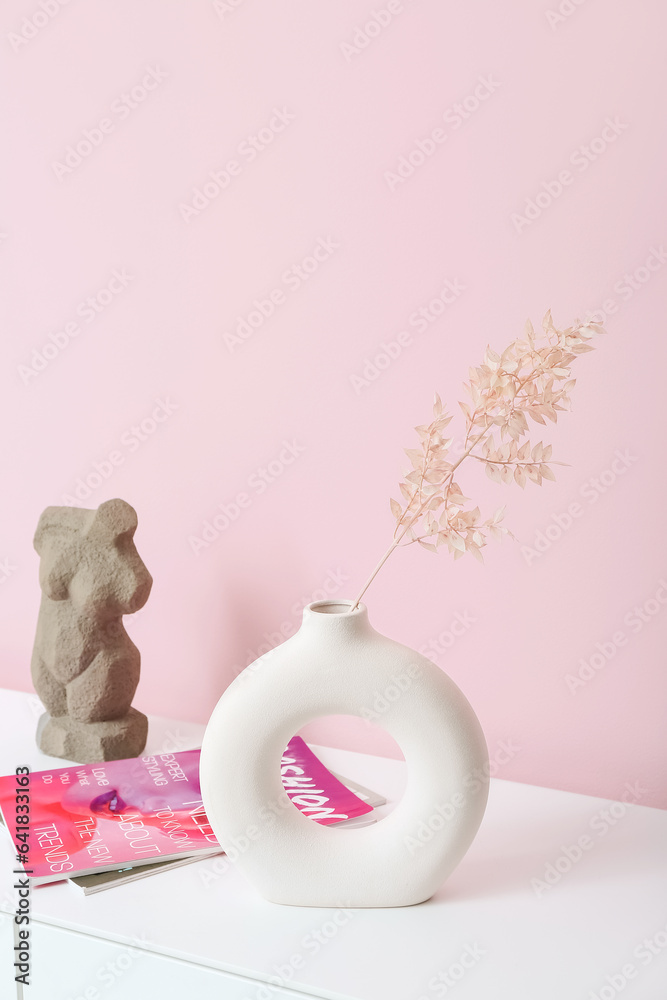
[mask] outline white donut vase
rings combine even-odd
[[[430,898],[461,860],[477,832],[485,810],[488,791],[488,754],[481,727],[468,701],[452,680],[429,659],[373,630],[363,604],[350,613],[351,601],[323,601],[306,606],[300,631],[247,668],[229,686],[214,709],[203,739],[200,770],[203,805],[216,837],[245,876],[269,901],[306,906],[388,907],[418,904]],[[394,737],[404,754],[409,775],[404,796],[387,817],[368,827],[346,829],[324,826],[306,817],[285,797],[279,766],[286,745],[303,725],[319,716],[342,713],[370,717]]]

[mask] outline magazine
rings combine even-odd
[[[107,871],[98,871],[88,875],[76,876],[69,879],[69,883],[87,895],[99,892],[109,888],[135,881],[163,871],[181,867],[195,862],[203,858],[224,853],[218,848],[209,855],[202,855],[192,856],[186,855],[170,861],[160,861],[134,867],[129,866],[124,868]]]
[[[199,749],[84,765],[78,765],[31,773],[29,787],[30,804],[29,849],[24,871],[34,885],[98,873],[220,853],[220,847],[204,812],[199,783]],[[304,815],[322,824],[358,822],[374,809],[329,772],[299,736],[289,742],[282,759],[282,782],[288,797]],[[0,809],[9,831],[12,827],[16,785],[15,775],[0,777]]]
[[[137,880],[162,871],[187,865],[210,855],[199,855],[195,856],[185,856],[169,861],[160,861],[138,867],[127,866],[122,868],[80,876],[75,876],[69,879],[70,883],[87,895]],[[330,772],[367,804],[374,808],[386,804],[386,798],[378,793],[358,783],[335,772]],[[339,827],[348,828],[369,825],[377,821],[372,812],[335,823]],[[212,856],[223,853],[219,848],[211,852]]]

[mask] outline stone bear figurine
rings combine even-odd
[[[136,549],[133,538],[138,521],[134,508],[119,498],[103,502],[97,510],[68,507],[47,507],[40,517],[33,544],[40,557],[40,583],[42,594],[31,666],[33,684],[47,711],[39,720],[36,741],[43,753],[85,763],[139,756],[145,747],[148,724],[146,716],[130,707],[140,676],[140,653],[123,627],[122,615],[134,613],[147,602],[153,580]]]

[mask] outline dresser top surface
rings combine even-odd
[[[492,779],[488,808],[478,836],[458,868],[432,899],[416,907],[374,910],[337,910],[279,906],[264,900],[224,858],[209,858],[86,897],[67,881],[35,888],[32,893],[32,919],[249,978],[249,1000],[261,1000],[263,982],[331,1000],[434,1000],[456,987],[456,999],[574,1000],[598,993],[624,966],[633,966],[632,998],[650,1000],[667,992],[667,813],[657,809]],[[35,770],[66,766],[67,762],[42,755],[33,739],[41,707],[36,695],[0,689],[0,774],[8,774],[24,764]],[[390,802],[399,798],[405,781],[405,765],[399,761],[319,747],[317,752],[329,767],[384,794]],[[199,747],[204,726],[151,717],[146,754]],[[6,832],[0,839],[0,910],[14,912],[14,851]]]

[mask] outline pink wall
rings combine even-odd
[[[667,351],[662,328],[666,279],[664,7],[656,0],[635,6],[616,0],[520,0],[462,5],[426,0],[374,3],[247,0],[208,2],[5,0],[0,16],[5,52],[0,73],[13,102],[5,122],[0,250],[9,297],[3,315],[0,683],[30,690],[29,662],[39,596],[32,536],[41,508],[61,502],[93,474],[88,506],[121,495],[139,510],[138,547],[156,580],[151,600],[128,627],[143,653],[143,673],[135,704],[145,711],[203,721],[248,654],[298,624],[298,608],[323,588],[351,597],[385,548],[394,525],[388,507],[416,424],[428,419],[434,389],[455,407],[461,380],[489,342],[501,348],[550,305],[560,325],[604,308],[609,336],[578,364],[575,410],[547,438],[567,467],[541,489],[496,486],[473,469],[461,482],[486,510],[508,502],[507,522],[526,547],[549,528],[549,548],[532,559],[511,542],[488,547],[485,566],[409,549],[393,556],[367,596],[375,627],[433,656],[464,690],[480,716],[501,777],[615,797],[639,781],[641,803],[667,806],[664,649],[667,618],[667,555],[664,544],[664,424],[653,401],[662,396]],[[317,738],[392,752],[366,725],[338,721],[316,725]],[[228,528],[196,553],[190,539],[241,492],[250,500]],[[407,330],[409,343],[377,378],[360,386],[365,365]],[[274,292],[273,313],[243,341],[233,342],[240,321]],[[448,287],[459,290],[422,331],[409,317]],[[601,647],[592,678],[572,692],[566,683]],[[542,192],[536,219],[521,223],[527,201]],[[317,269],[298,270],[317,246]],[[576,501],[580,516],[568,522],[566,511]]]

